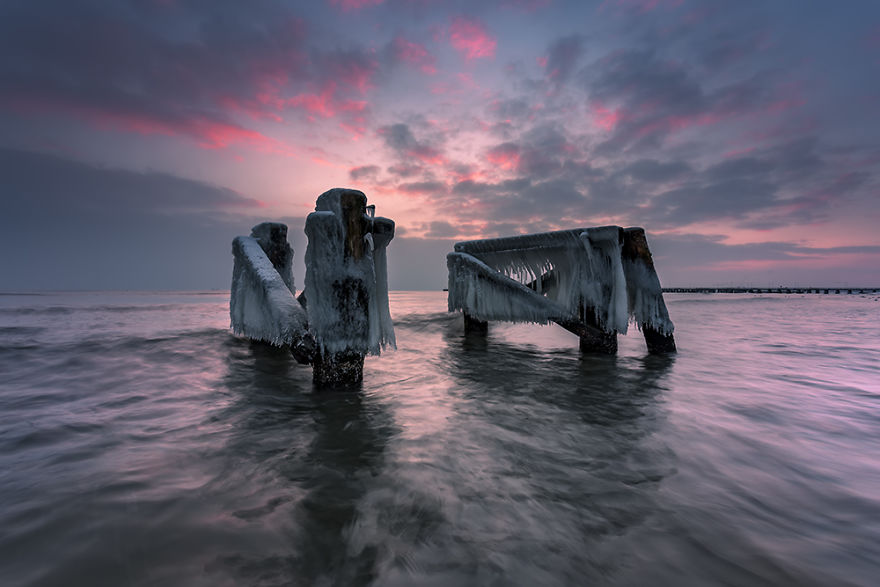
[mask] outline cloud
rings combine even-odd
[[[0,50],[8,57],[0,61],[1,108],[26,114],[53,111],[104,126],[142,134],[161,134],[192,137],[208,148],[220,148],[237,143],[279,150],[280,144],[236,122],[232,117],[242,113],[258,119],[274,114],[273,95],[281,84],[304,71],[306,58],[303,44],[305,33],[303,22],[287,12],[265,5],[252,10],[254,27],[235,26],[234,8],[212,3],[207,11],[196,13],[181,5],[175,16],[195,20],[194,38],[175,37],[165,34],[165,11],[147,6],[127,9],[121,4],[109,11],[103,3],[84,2],[74,5],[56,1],[52,6],[23,4],[5,7],[0,15]]]
[[[497,41],[495,37],[490,34],[483,23],[477,20],[460,16],[453,19],[448,32],[451,45],[463,54],[466,60],[481,58],[491,58],[495,56]]]
[[[598,152],[608,155],[634,150],[649,150],[663,146],[669,137],[699,127],[711,127],[748,116],[774,115],[777,119],[782,112],[798,109],[803,101],[793,88],[781,82],[779,77],[764,73],[753,74],[738,80],[713,84],[710,90],[705,88],[707,76],[697,77],[698,70],[681,61],[662,58],[656,51],[630,49],[606,55],[584,71],[581,78],[588,95],[595,125],[609,136],[598,148]]]
[[[413,133],[409,125],[402,123],[398,123],[378,128],[378,133],[384,140],[386,146],[397,156],[405,160],[415,159],[426,165],[442,165],[447,161],[439,147],[422,140],[418,140]]]
[[[322,49],[309,47],[307,22],[280,2],[245,6],[232,3],[176,4],[173,11],[145,3],[117,2],[112,10],[102,3],[85,1],[74,7],[65,1],[39,5],[21,4],[0,8],[0,50],[8,57],[0,61],[0,109],[30,116],[56,113],[100,127],[131,133],[192,138],[200,146],[214,150],[238,145],[266,152],[293,154],[296,149],[254,127],[255,122],[282,122],[289,111],[302,112],[310,122],[333,118],[354,134],[364,134],[370,113],[366,95],[374,86],[374,78],[380,65],[368,50],[355,47]]]
[[[575,34],[558,39],[550,46],[545,65],[547,78],[557,85],[566,82],[574,72],[580,58],[584,52],[584,41],[583,36]]]
[[[458,229],[448,222],[444,221],[431,221],[429,229],[425,235],[429,238],[451,238],[456,236],[459,234]]]
[[[89,211],[104,218],[111,219],[117,214],[142,213],[165,214],[214,214],[242,210],[255,211],[264,206],[258,200],[244,196],[230,189],[179,177],[171,174],[151,171],[140,172],[96,166],[47,154],[6,149],[0,149],[0,167],[4,180],[4,200],[8,211],[26,211],[64,217],[67,211]]]
[[[382,4],[385,0],[328,0],[330,5],[340,9],[344,12],[352,12],[360,10],[367,7],[377,6]]]
[[[424,45],[398,36],[392,41],[391,46],[392,54],[395,60],[410,65],[419,69],[425,74],[432,75],[437,72],[435,57],[430,53]]]
[[[445,183],[434,181],[425,181],[421,182],[401,183],[395,188],[403,192],[429,195],[436,195],[445,192],[447,188]]]
[[[489,163],[504,170],[513,170],[519,167],[520,152],[520,148],[515,144],[507,142],[496,146],[489,149],[486,156]]]
[[[375,180],[381,169],[375,165],[368,165],[350,169],[349,174],[350,178],[355,181],[364,179],[365,180]]]
[[[639,159],[625,166],[621,171],[622,174],[627,175],[637,180],[647,182],[664,182],[679,178],[692,171],[691,166],[682,161],[677,161],[663,162],[652,159]]]
[[[648,233],[649,243],[664,286],[736,285],[774,286],[862,286],[875,282],[880,274],[874,267],[880,267],[880,246],[811,247],[792,243],[775,241],[743,244],[726,244],[723,237],[692,234],[654,234]]]
[[[231,270],[230,243],[235,234],[247,234],[262,206],[259,201],[229,189],[164,173],[105,168],[41,153],[0,149],[0,174],[3,178],[3,212],[0,216],[0,232],[10,245],[0,248],[0,271],[4,276],[4,287],[52,289],[98,289],[227,288]]]

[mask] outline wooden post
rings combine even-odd
[[[291,292],[295,294],[292,273],[293,251],[288,241],[288,228],[286,224],[274,222],[264,222],[252,227],[251,237],[255,238]]]
[[[582,353],[595,354],[616,354],[618,349],[617,332],[607,332],[600,328],[595,318],[594,313],[591,308],[587,308],[586,311],[581,311],[580,319],[585,328],[578,332],[579,338],[579,348]]]
[[[622,259],[643,264],[648,273],[656,278],[656,274],[651,253],[648,247],[644,229],[636,227],[625,229],[621,253]],[[642,323],[640,326],[644,335],[649,353],[654,354],[671,353],[676,352],[676,348],[673,335],[660,332],[647,323]],[[659,279],[657,279],[658,292],[662,297],[662,291],[659,287]]]
[[[486,335],[488,332],[488,322],[479,320],[466,313],[463,313],[464,319],[464,328],[465,334]]]
[[[362,192],[355,190],[342,190],[339,197],[341,220],[344,231],[343,242],[343,255],[345,261],[360,261],[364,256],[364,237],[369,229],[369,221],[366,215],[366,197]],[[361,383],[363,376],[364,352],[352,350],[330,353],[318,353],[313,365],[313,381],[320,385],[334,385],[349,386]],[[360,278],[348,277],[333,283],[331,292],[323,292],[323,295],[330,295],[341,312],[341,319],[347,323],[352,324],[353,329],[366,331],[369,327],[368,322],[369,295],[366,286]]]

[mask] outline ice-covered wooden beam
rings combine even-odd
[[[303,363],[311,363],[315,353],[315,342],[308,329],[308,320],[305,310],[295,299],[291,267],[293,253],[287,241],[287,226],[276,223],[264,223],[253,227],[251,236],[240,236],[233,239],[232,250],[234,261],[230,303],[230,317],[233,331],[237,334],[279,346],[288,346],[297,360]]]
[[[624,229],[621,255],[627,284],[628,304],[633,319],[643,332],[649,352],[657,354],[675,352],[676,348],[673,335],[674,326],[671,321],[663,298],[661,285],[653,263],[653,258],[648,246],[644,229],[636,227]]]
[[[383,347],[396,345],[388,304],[386,247],[394,236],[394,221],[367,213],[366,196],[358,190],[335,188],[324,193],[317,199],[315,211],[307,217],[305,230],[309,240],[306,255],[305,297],[310,327],[318,347],[314,365],[314,380],[320,384],[351,384],[361,381],[364,355],[379,354]]]
[[[493,320],[542,323],[554,322],[579,335],[583,351],[613,353],[617,350],[616,333],[626,333],[628,324],[632,319],[644,331],[650,353],[675,351],[672,329],[643,229],[607,226],[575,229],[545,233],[459,242],[448,256],[449,282],[449,310],[463,310],[467,329],[484,331],[486,322]]]

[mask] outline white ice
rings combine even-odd
[[[364,217],[372,224],[387,222],[392,228],[388,233],[369,232],[365,235],[364,254],[360,259],[345,258],[345,233],[342,221],[339,197],[341,190],[330,190],[318,198],[316,210],[307,217],[305,231],[309,240],[305,257],[306,264],[305,293],[310,328],[322,352],[333,353],[347,350],[378,355],[385,346],[397,347],[390,313],[388,299],[386,248],[393,236],[393,223],[389,219]],[[366,307],[366,312],[356,310]]]
[[[237,334],[264,341],[277,346],[292,345],[307,334],[307,315],[282,277],[274,267],[256,239],[252,237],[238,236],[233,241],[234,264],[230,303],[230,314],[233,331]]]
[[[584,312],[593,312],[597,324],[606,331],[626,333],[629,321],[648,325],[664,333],[671,334],[672,328],[656,274],[639,261],[621,260],[621,229],[615,225],[457,243],[447,260],[449,271],[449,310],[462,310],[480,320],[546,323],[554,320],[576,318]]]

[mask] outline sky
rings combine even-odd
[[[302,286],[305,220],[319,194],[332,187],[359,188],[398,229],[389,249],[389,281],[392,289],[441,289],[446,283],[445,255],[458,240],[612,224],[645,227],[663,286],[880,285],[880,1],[724,0],[500,0],[496,2],[423,0],[230,1],[214,0],[6,0],[0,4],[0,291],[79,289],[227,289],[232,275],[231,239],[264,220],[287,222],[295,252],[296,282]]]

